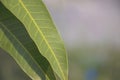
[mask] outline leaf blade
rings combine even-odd
[[[42,55],[49,61],[53,69],[58,76],[63,80],[68,80],[68,65],[66,53],[63,43],[63,42],[60,37],[52,21],[50,16],[49,15],[47,10],[42,2],[43,1],[37,0],[8,0],[1,0],[4,5],[21,21],[25,26],[29,34],[37,46]],[[18,5],[14,7],[11,5],[16,5],[14,4],[18,4]],[[18,12],[17,8],[20,8],[19,14]],[[8,2],[6,3],[5,1],[6,1]],[[8,4],[9,2],[9,5],[6,4]],[[36,5],[38,6],[35,6]]]

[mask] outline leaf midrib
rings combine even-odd
[[[42,36],[48,46],[48,47],[50,50],[55,59],[60,70],[62,74],[63,78],[64,78],[65,78],[63,74],[64,74],[57,59],[54,54],[54,52],[47,41],[47,40],[42,32],[39,28],[32,16],[29,12],[25,5],[24,4],[21,0],[19,0],[19,2],[23,7],[26,11],[33,22],[36,26],[37,29]],[[65,80],[66,79],[64,79],[64,80]]]

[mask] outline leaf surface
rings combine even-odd
[[[49,63],[46,58],[43,57],[39,52],[36,45],[34,43],[28,34],[23,24],[11,13],[0,3],[0,17],[1,15],[0,20],[0,47],[9,53],[15,60],[20,66],[31,78],[31,79],[36,80],[56,80],[54,74],[54,73]]]
[[[61,39],[55,27],[47,10],[42,1],[43,0],[1,0],[1,1],[15,16],[24,24],[26,29],[28,32],[30,36],[33,40],[37,46],[42,55],[49,61],[55,73],[59,76],[61,80],[68,80],[68,64],[67,60],[66,51],[64,47],[63,41]]]

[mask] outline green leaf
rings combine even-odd
[[[29,36],[25,28],[24,29],[24,25],[13,15],[0,3],[0,47],[9,53],[15,60],[20,66],[31,78],[31,79],[36,80],[56,80],[54,74],[54,73],[49,63],[39,52],[37,48],[37,47]]]
[[[26,29],[28,32],[30,36],[33,40],[37,46],[42,55],[49,61],[52,67],[55,72],[60,78],[62,80],[68,80],[68,64],[67,60],[66,51],[64,47],[63,41],[61,39],[55,27],[47,10],[42,1],[43,0],[1,0],[1,1],[15,16],[24,24]]]

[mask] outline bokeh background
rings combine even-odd
[[[69,80],[120,80],[120,0],[43,0],[47,7],[53,19],[55,24],[59,31],[65,43],[66,48],[68,53],[69,65]],[[13,60],[11,56],[6,53],[1,49],[0,50],[0,80],[31,80],[19,67],[14,60]]]

